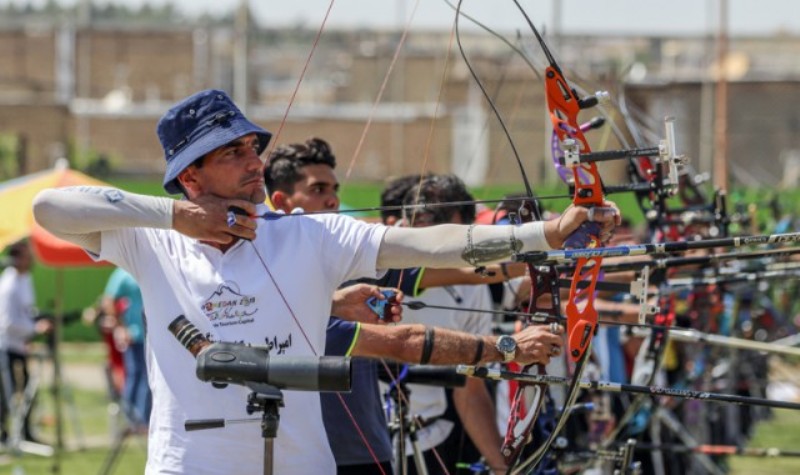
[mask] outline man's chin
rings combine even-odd
[[[239,199],[251,202],[255,204],[263,204],[265,201],[267,196],[265,186],[257,186],[250,184],[252,185],[245,185],[241,187],[238,193],[236,193],[235,199]]]
[[[263,204],[266,200],[267,195],[264,189],[253,191],[249,196],[241,198],[251,202],[255,204]]]

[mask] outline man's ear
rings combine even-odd
[[[197,167],[190,165],[178,174],[177,180],[185,192],[188,198],[195,196],[201,191],[197,174]]]
[[[291,208],[290,197],[287,193],[280,191],[275,191],[270,195],[270,199],[276,210],[282,210],[288,213],[291,212]]]

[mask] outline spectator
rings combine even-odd
[[[125,378],[121,398],[123,409],[131,422],[136,426],[146,426],[149,420],[151,401],[150,389],[148,385],[145,358],[145,323],[143,302],[139,286],[133,277],[123,269],[117,267],[111,275],[105,289],[102,304],[104,312],[111,321],[116,323],[112,333],[114,346],[123,356]]]

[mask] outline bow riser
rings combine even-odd
[[[578,362],[585,354],[596,330],[597,320],[597,313],[594,307],[595,286],[600,277],[599,272],[602,258],[579,259],[574,273],[568,301],[566,307],[569,356],[573,362]],[[558,69],[550,65],[545,72],[545,83],[547,102],[554,131],[562,143],[571,139],[580,152],[592,152],[578,122],[578,117],[582,103],[573,89],[570,88]],[[572,169],[574,190],[573,205],[590,207],[603,204],[603,191],[598,169],[594,162],[585,163],[577,162],[568,159],[566,165]],[[593,248],[601,245],[598,235],[590,235],[588,247]],[[578,282],[588,282],[586,287],[579,286]],[[567,157],[575,154],[566,153]]]
[[[566,305],[568,343],[569,355],[572,361],[577,363],[588,349],[596,330],[598,315],[594,305],[595,293],[595,288],[600,276],[600,270],[601,258],[578,259],[570,290],[570,298]]]
[[[590,152],[591,150],[585,137],[578,123],[578,115],[581,109],[581,101],[572,89],[568,87],[566,81],[557,69],[551,66],[546,69],[545,76],[546,97],[553,129],[562,143],[567,139],[572,139],[579,142],[581,152]],[[574,188],[573,204],[584,206],[594,206],[601,205],[603,201],[602,183],[599,177],[599,172],[595,163],[579,163],[566,163],[573,170]]]

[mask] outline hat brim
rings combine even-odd
[[[181,150],[175,155],[168,158],[163,184],[165,190],[171,194],[179,194],[184,192],[177,183],[177,177],[182,171],[201,157],[218,148],[249,134],[256,134],[259,138],[259,146],[256,152],[260,155],[265,150],[272,136],[268,131],[254,124],[239,114],[226,123],[219,125]]]

